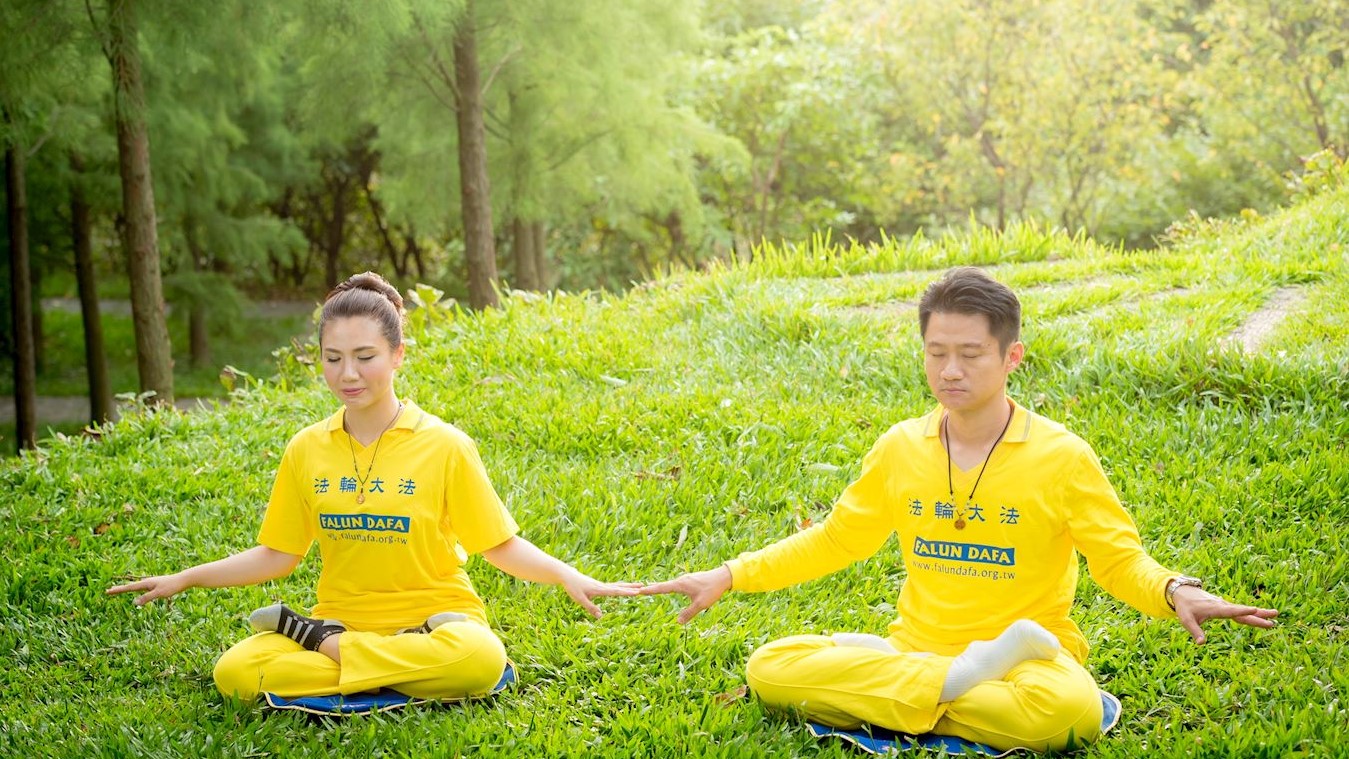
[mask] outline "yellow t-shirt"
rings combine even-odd
[[[980,470],[951,468],[954,496],[948,486],[946,453],[939,434],[944,408],[895,425],[878,440],[863,462],[861,476],[847,488],[825,521],[756,552],[746,553],[728,563],[736,590],[763,591],[786,587],[833,572],[876,553],[892,533],[897,534],[907,578],[902,586],[890,632],[910,649],[954,656],[971,641],[993,638],[1018,618],[1033,619],[1049,629],[1079,661],[1085,661],[1089,645],[1069,614],[1078,578],[1077,551],[1085,555],[1092,577],[1110,593],[1151,616],[1173,615],[1164,602],[1163,585],[1176,574],[1162,567],[1144,551],[1135,524],[1118,499],[1090,446],[1061,425],[1015,405],[1008,431],[991,456],[971,502],[966,502]]]
[[[469,555],[497,546],[517,533],[518,527],[494,491],[473,441],[465,433],[408,402],[396,424],[384,434],[377,450],[357,444],[343,429],[344,409],[295,435],[288,445],[279,467],[257,542],[276,550],[303,556],[316,539],[323,562],[312,616],[340,620],[353,629],[383,629],[417,625],[436,612],[458,611],[486,623],[486,611],[463,567]],[[373,459],[362,505],[356,502],[360,481]]]

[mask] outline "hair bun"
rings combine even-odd
[[[342,292],[355,289],[367,290],[380,294],[391,302],[400,315],[404,313],[404,301],[397,289],[380,275],[372,271],[366,271],[351,276],[337,286],[329,295],[329,299]]]
[[[377,273],[368,271],[353,275],[332,289],[325,300],[319,319],[319,337],[322,345],[325,325],[331,320],[354,317],[364,317],[376,320],[391,349],[402,345],[404,323],[406,316],[403,300],[397,289]]]

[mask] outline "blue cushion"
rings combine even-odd
[[[869,726],[848,730],[832,727],[808,721],[808,729],[816,738],[835,737],[851,743],[864,752],[875,754],[904,751],[917,748],[957,755],[980,755],[994,757],[1004,757],[1025,749],[1016,748],[1000,751],[990,746],[955,737],[930,734],[914,736],[878,727]],[[1114,695],[1102,690],[1100,694],[1103,708],[1101,731],[1103,735],[1117,724],[1121,710],[1120,702]]]
[[[444,699],[414,698],[388,688],[373,692],[344,695],[327,695],[286,698],[273,693],[263,693],[267,707],[279,710],[296,710],[318,715],[333,716],[347,716],[395,710],[409,706],[430,703],[451,703],[467,699]],[[508,662],[499,681],[488,694],[476,698],[484,698],[495,694],[517,681],[513,665]]]

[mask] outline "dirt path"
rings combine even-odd
[[[1249,315],[1244,323],[1225,338],[1222,343],[1240,348],[1247,353],[1253,353],[1257,351],[1285,318],[1305,301],[1306,296],[1301,287],[1289,286],[1276,290],[1260,309]]]

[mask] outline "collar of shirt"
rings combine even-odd
[[[1013,408],[1012,418],[1002,441],[1010,443],[1019,443],[1026,442],[1029,438],[1032,425],[1032,414],[1014,400],[1009,398]],[[934,438],[940,435],[941,422],[946,410],[939,404],[927,415],[924,425],[924,437],[929,438]]]
[[[403,410],[395,424],[389,429],[394,430],[409,430],[414,431],[420,427],[425,417],[425,412],[418,407],[414,401],[406,400]],[[329,418],[326,425],[329,432],[342,432],[345,415],[345,407],[340,407],[338,411]]]

